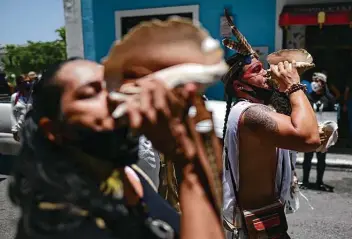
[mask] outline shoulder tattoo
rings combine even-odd
[[[276,121],[271,117],[269,113],[273,111],[269,107],[262,105],[256,105],[251,107],[246,110],[243,116],[244,118],[244,125],[249,128],[249,129],[254,131],[260,128],[262,128],[266,130],[267,131],[277,132],[278,130],[278,125]]]

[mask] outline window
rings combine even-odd
[[[116,11],[115,14],[116,39],[121,39],[121,37],[125,35],[130,29],[137,25],[141,22],[151,20],[153,19],[166,20],[168,17],[177,15],[178,16],[188,18],[194,21],[198,21],[199,17],[199,5],[189,5],[191,6],[168,7],[160,8],[140,9],[136,10]]]

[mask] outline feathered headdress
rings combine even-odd
[[[228,23],[231,28],[232,33],[236,40],[233,40],[229,38],[224,38],[222,41],[223,45],[228,48],[237,52],[236,54],[227,59],[227,63],[230,67],[229,71],[223,76],[222,80],[226,88],[231,91],[232,85],[231,87],[231,82],[237,78],[241,71],[241,70],[245,64],[250,64],[252,59],[254,58],[258,59],[259,57],[257,53],[251,46],[243,35],[234,24],[226,8],[224,12]]]
[[[237,41],[233,40],[229,38],[224,38],[222,41],[223,45],[232,50],[236,50],[239,53],[246,56],[250,55],[258,59],[259,57],[257,53],[251,46],[243,35],[234,24],[226,8],[224,12],[228,23],[231,28],[232,34],[236,37]]]

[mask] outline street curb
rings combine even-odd
[[[327,157],[326,161],[326,165],[329,167],[340,168],[348,169],[352,169],[352,160],[338,159],[328,159]],[[304,160],[304,158],[302,157],[297,157],[296,165],[302,165]],[[313,158],[312,163],[312,165],[316,166],[317,162],[317,159],[315,158]]]

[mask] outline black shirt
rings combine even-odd
[[[307,96],[312,106],[315,104],[317,105],[322,104],[323,104],[323,111],[333,109],[335,103],[335,99],[333,95],[331,94],[327,88],[326,87],[323,93],[324,94],[317,94],[316,92],[312,91],[311,93],[307,94]]]
[[[100,229],[92,218],[87,218],[78,226],[73,228],[59,233],[45,234],[39,235],[31,232],[31,230],[26,230],[28,224],[34,225],[29,217],[28,220],[22,216],[19,222],[16,239],[39,239],[41,238],[50,239],[110,239],[116,238],[123,239],[128,238],[135,239],[144,238],[149,239],[161,238],[153,234],[152,236],[147,226],[142,223],[135,226],[137,220],[127,217],[125,224],[131,229],[129,233],[124,233],[119,234],[119,229],[115,228],[114,232],[108,229]],[[157,193],[142,175],[136,172],[140,179],[144,192],[144,199],[149,215],[153,219],[158,219],[167,223],[175,231],[175,238],[179,238],[180,226],[180,215],[159,195]],[[122,230],[126,232],[126,227]],[[50,217],[53,218],[53,213]],[[129,224],[128,220],[131,220]],[[27,221],[30,223],[25,223]]]

